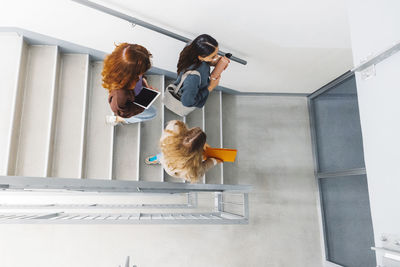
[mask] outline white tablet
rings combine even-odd
[[[139,106],[144,108],[147,109],[150,107],[160,94],[160,92],[146,87],[143,87],[139,94],[136,96],[135,97],[134,103]]]

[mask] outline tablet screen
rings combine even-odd
[[[158,96],[160,93],[160,92],[144,87],[143,87],[139,94],[136,96],[135,97],[134,103],[138,105],[147,109],[155,100]]]

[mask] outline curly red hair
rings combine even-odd
[[[140,45],[136,44],[123,43],[116,46],[116,47],[112,53],[106,56],[102,72],[103,82],[102,86],[110,91],[117,89],[131,89],[139,79],[139,76],[143,74],[152,67],[150,59],[152,55],[147,49]]]

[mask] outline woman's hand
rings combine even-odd
[[[225,57],[223,58],[226,58],[228,61],[228,63],[226,67],[225,66],[225,70],[229,65],[231,61],[229,58]]]
[[[214,80],[215,79],[210,78],[210,83],[208,87],[209,92],[211,92],[214,88],[218,86],[220,79],[220,77],[218,77],[218,78]]]
[[[205,152],[208,147],[210,147],[210,144],[209,146],[206,142],[203,147],[203,161],[207,160],[207,157]]]
[[[211,146],[207,143],[205,143],[203,147],[204,152],[206,149],[207,151],[207,147],[208,148]]]
[[[217,162],[218,163],[223,163],[223,160],[222,160],[218,158],[214,158]]]
[[[142,81],[145,87],[149,87],[147,80],[143,77]]]
[[[211,67],[212,66],[216,66],[219,61],[222,57],[221,56],[217,56],[215,59],[210,62]]]
[[[145,87],[152,89],[156,91],[160,91],[158,89],[151,86],[150,86],[145,78],[143,78],[143,83]]]

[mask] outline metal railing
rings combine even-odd
[[[398,42],[383,50],[363,60],[359,65],[354,67],[351,72],[360,72],[370,67],[379,63],[384,60],[400,51],[400,42]]]
[[[18,198],[18,202],[0,203],[0,224],[22,224],[26,223],[57,224],[248,224],[249,216],[249,201],[248,194],[252,187],[247,185],[199,184],[195,184],[160,182],[126,181],[81,179],[26,177],[4,176],[0,178],[0,192],[17,192],[24,191],[54,193],[48,197],[44,203],[27,203]],[[162,202],[167,201],[169,196],[176,196],[187,195],[186,203],[138,203],[134,204],[126,203],[77,203],[56,203],[55,193],[65,194],[65,192],[76,194],[92,194],[96,192],[102,196],[102,201],[106,201],[103,196],[120,196],[121,192],[127,196],[126,200],[132,200],[129,196],[138,197],[140,201],[150,201],[139,197],[145,196],[162,196]],[[198,193],[204,193],[211,196],[209,205],[198,205]]]
[[[194,184],[184,183],[162,182],[132,181],[113,180],[93,179],[54,178],[50,177],[43,178],[41,177],[19,176],[0,176],[0,190],[31,190],[61,191],[96,192],[121,193],[170,193],[209,192],[251,192],[252,186],[248,185],[238,185],[216,184]]]
[[[127,21],[133,24],[138,25],[151,30],[162,34],[183,42],[188,43],[191,39],[162,28],[134,17],[130,16],[96,3],[86,0],[71,0],[83,5],[97,10],[102,12],[119,18]],[[248,62],[238,57],[232,56],[230,58],[231,60],[241,64],[246,65]],[[224,56],[226,53],[220,50],[218,54]]]
[[[376,76],[376,71],[375,66],[379,63],[392,56],[400,51],[400,42],[398,42],[393,44],[389,47],[375,54],[372,54],[362,60],[361,61],[359,65],[354,67],[351,71],[352,73],[359,72],[362,80],[367,80],[372,77]]]

